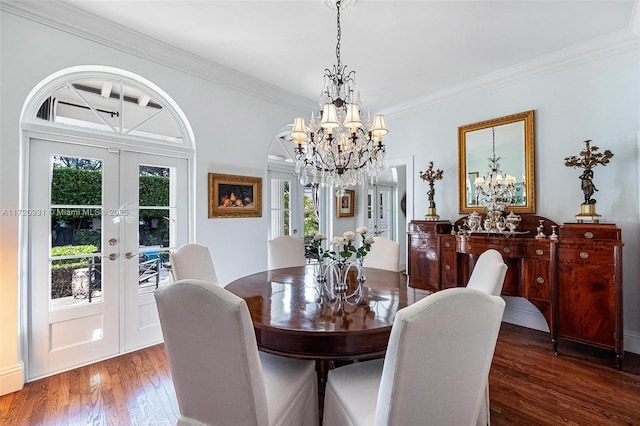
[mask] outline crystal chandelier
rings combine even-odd
[[[295,118],[291,135],[295,145],[295,173],[305,185],[310,181],[317,182],[322,186],[333,186],[336,190],[336,195],[342,196],[347,187],[363,184],[367,179],[373,184],[384,171],[385,147],[382,142],[382,137],[388,133],[383,115],[376,115],[373,119],[368,115],[366,123],[362,122],[360,94],[356,91],[355,71],[347,71],[347,67],[342,64],[340,54],[341,28],[340,22],[341,0],[334,3],[337,11],[337,37],[336,54],[337,62],[332,69],[325,69],[324,83],[319,102],[320,109],[317,116],[312,112],[308,128],[303,117]]]
[[[476,177],[474,184],[478,195],[478,203],[487,209],[487,217],[484,229],[488,232],[501,232],[504,228],[504,221],[502,215],[505,209],[513,203],[515,193],[516,189],[515,185],[516,181],[515,177],[500,170],[500,162],[501,157],[496,157],[495,148],[495,128],[492,128],[492,158],[489,158],[489,170],[485,176]]]

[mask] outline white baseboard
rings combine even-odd
[[[625,352],[628,352],[636,354],[640,354],[640,334],[626,331],[624,333],[624,348]]]
[[[549,329],[545,319],[540,312],[527,309],[521,306],[509,306],[509,301],[506,297],[507,301],[507,305],[503,317],[503,321],[509,323],[545,332],[549,332]],[[626,331],[624,333],[624,351],[636,354],[640,354],[640,334],[632,332]]]
[[[531,311],[516,307],[507,306],[503,316],[503,321],[509,323],[533,329],[549,333],[550,332],[546,320],[539,311]]]
[[[13,366],[5,368],[0,371],[0,396],[8,394],[22,389],[24,384],[24,366],[22,362]]]

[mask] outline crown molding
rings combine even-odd
[[[131,29],[86,12],[66,3],[55,1],[0,1],[0,11],[10,13],[21,17],[74,35],[196,77],[264,100],[279,105],[304,113],[313,110],[317,102],[277,87],[238,71],[169,45]]]
[[[69,4],[57,1],[6,1],[0,1],[0,11],[7,12],[133,55],[239,92],[244,93],[304,114],[316,107],[316,101],[306,98],[214,62],[161,42],[136,31],[80,10]],[[640,48],[640,8],[637,0],[627,29],[623,30],[522,63],[496,71],[437,92],[380,110],[389,118],[399,118],[446,99],[466,95],[525,80],[536,76],[559,71]],[[131,43],[132,39],[136,40],[135,44]]]
[[[636,34],[631,27],[591,41],[586,42],[512,66],[499,70],[434,93],[392,107],[386,108],[380,112],[391,118],[397,118],[402,117],[441,101],[447,99],[470,94],[513,83],[517,83],[537,76],[557,72],[591,62],[597,61],[634,50],[640,50],[640,34]]]
[[[634,2],[630,20],[629,24],[629,28],[638,36],[640,36],[640,4],[638,0],[634,0]]]

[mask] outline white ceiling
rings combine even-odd
[[[433,0],[391,1],[357,0],[356,5],[341,14],[342,31],[341,54],[343,64],[355,71],[365,110],[378,111],[413,101],[509,68],[600,40],[605,42],[617,34],[631,31],[637,18],[637,3],[632,0],[577,1],[533,0],[490,1],[484,0],[437,1]],[[320,0],[278,1],[224,1],[210,0],[188,1],[94,1],[64,1],[82,10],[127,27],[173,46],[315,101],[321,89],[324,70],[335,63],[336,31],[336,14]]]

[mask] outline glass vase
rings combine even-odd
[[[328,263],[325,273],[325,284],[332,293],[348,298],[356,295],[360,295],[362,291],[361,287],[362,283],[365,279],[362,270],[362,263],[360,260],[342,259],[337,259]]]

